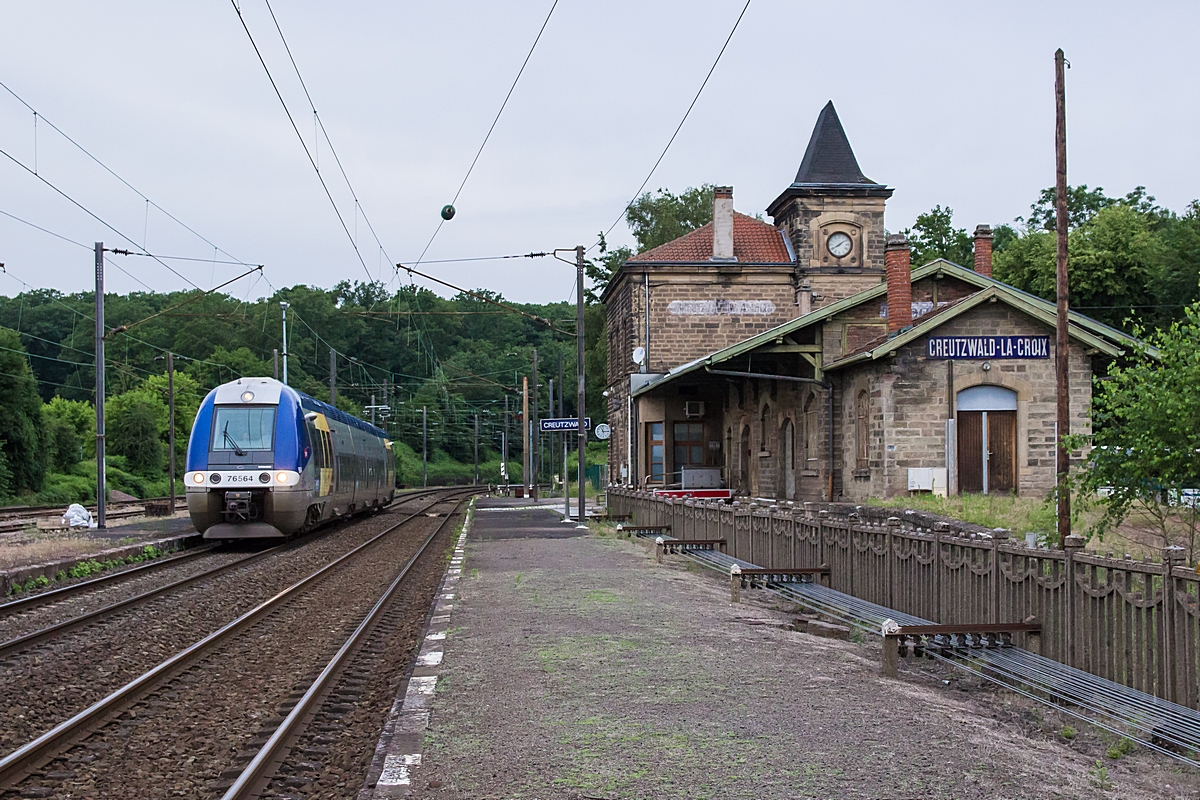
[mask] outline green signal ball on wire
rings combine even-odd
[[[441,210],[441,216],[444,220],[449,221],[454,217],[456,210],[452,204],[446,204]]]

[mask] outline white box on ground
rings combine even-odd
[[[947,468],[909,468],[908,473],[908,488],[910,492],[917,491],[927,491],[937,496],[947,496]]]

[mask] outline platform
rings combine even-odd
[[[1056,740],[1054,730],[1026,735],[1029,725],[1017,725],[1020,697],[953,690],[926,676],[880,677],[879,645],[829,640],[789,629],[789,611],[772,609],[762,597],[731,605],[728,583],[688,569],[686,560],[670,557],[660,566],[642,545],[612,536],[582,535],[551,509],[520,507],[520,501],[481,500],[474,518],[449,614],[424,751],[409,770],[408,796],[422,798],[903,798],[1096,798],[1098,756],[1079,743]],[[1122,798],[1191,797],[1198,789],[1197,776],[1174,773],[1147,752],[1105,762],[1105,776]]]

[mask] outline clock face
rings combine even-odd
[[[829,237],[827,241],[827,246],[830,253],[836,257],[840,258],[846,256],[852,250],[852,242],[850,238],[847,234],[840,232],[836,232]]]

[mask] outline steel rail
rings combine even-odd
[[[453,516],[451,511],[441,522],[404,566],[396,577],[271,736],[224,794],[221,800],[242,800],[256,796],[266,787],[280,763],[322,704],[348,662],[373,631],[381,616],[412,567]],[[455,506],[458,510],[465,498]]]
[[[220,545],[211,544],[186,550],[166,558],[159,558],[128,569],[116,571],[91,579],[5,603],[0,605],[0,617],[22,612],[30,609],[99,587],[104,584],[119,581],[129,577],[150,572],[163,567],[171,566],[198,556],[210,553]]]
[[[926,655],[1042,703],[1057,701],[1056,708],[1076,718],[1120,736],[1127,736],[1131,728],[1148,737],[1138,744],[1199,768],[1200,760],[1185,754],[1200,751],[1200,715],[1194,710],[1017,647],[993,648],[953,647],[959,655],[947,655],[926,647]],[[785,584],[767,583],[766,590],[865,632],[880,636],[882,621],[889,619],[902,625],[929,625],[933,622],[842,593],[815,583]],[[695,550],[681,553],[705,567],[728,575],[731,566],[752,568],[757,565],[715,551]],[[656,538],[642,533],[641,538]]]
[[[194,662],[232,634],[245,628],[279,606],[282,602],[347,560],[446,499],[439,498],[285,589],[116,690],[0,759],[0,787],[9,787],[36,764],[52,757],[81,737],[105,724],[112,713],[121,710],[151,690],[159,681],[175,671]]]
[[[76,628],[99,621],[127,608],[138,605],[165,593],[185,587],[190,584],[252,563],[294,545],[284,543],[235,561],[178,580],[58,623],[0,643],[0,656],[30,647],[39,643],[56,637]]]
[[[200,579],[215,576],[239,566],[244,566],[282,549],[292,549],[307,542],[308,538],[297,538],[230,563],[176,581],[28,634],[0,643],[0,656],[16,650],[23,649],[83,625],[98,621],[112,614],[151,599],[168,591],[182,588]],[[118,572],[85,582],[0,605],[0,616],[26,610],[94,587],[99,583],[118,580],[138,571],[176,563],[190,556],[179,556],[173,558]],[[391,505],[401,505],[444,490],[436,489],[411,493],[394,499]]]

